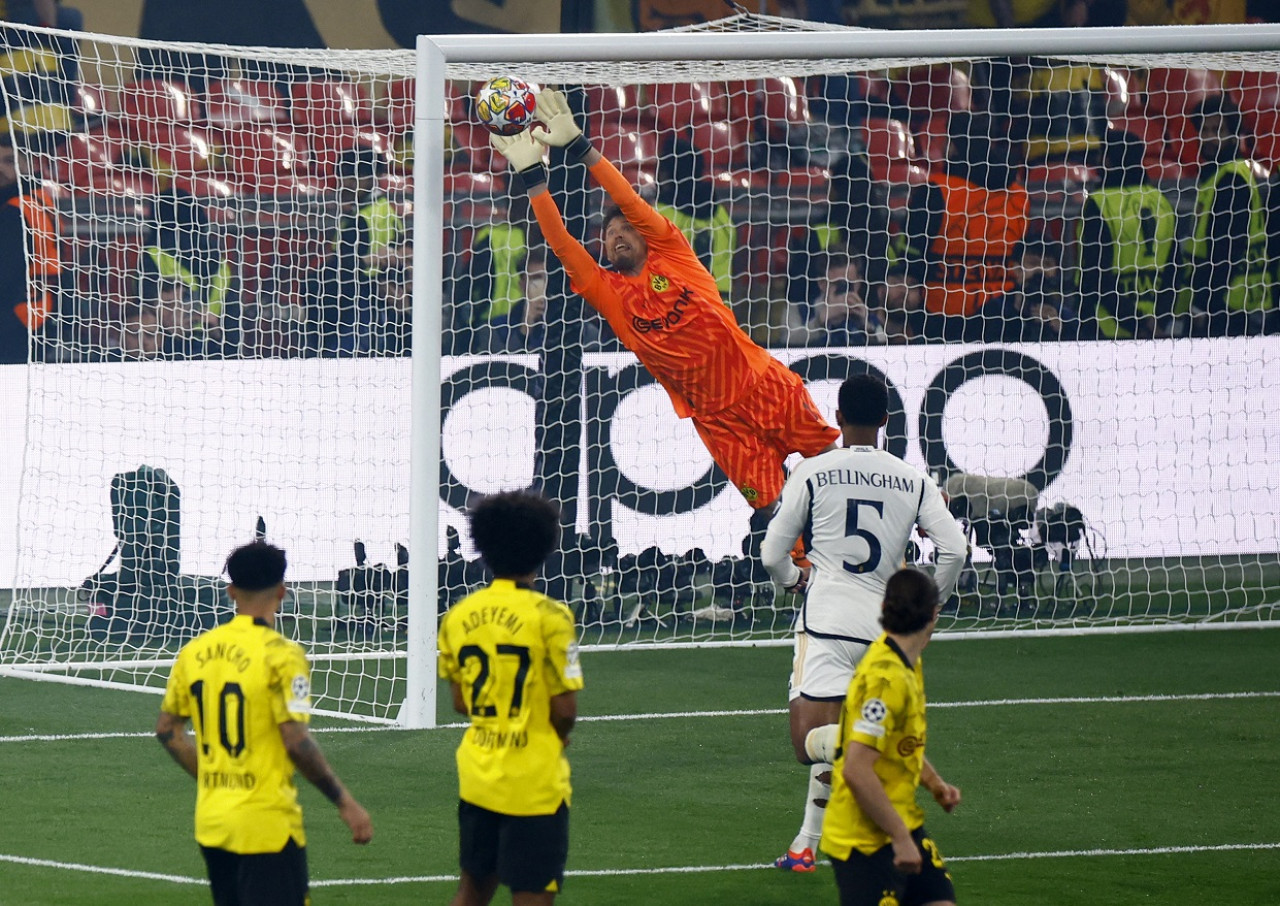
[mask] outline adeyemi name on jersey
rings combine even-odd
[[[815,473],[813,479],[817,487],[824,487],[830,485],[843,485],[866,486],[904,492],[910,494],[916,493],[914,486],[915,480],[911,478],[881,473],[870,473],[847,469],[832,469]]]
[[[632,322],[633,327],[639,334],[672,327],[682,320],[685,307],[692,301],[693,293],[692,288],[684,287],[675,301],[671,309],[659,318],[648,319],[633,315]]]
[[[507,607],[490,606],[479,609],[469,614],[463,619],[462,624],[465,632],[469,633],[484,625],[497,624],[510,631],[513,635],[518,633],[523,627],[523,623],[516,614],[511,612]]]
[[[196,659],[200,666],[204,666],[209,662],[215,660],[225,660],[231,662],[238,672],[242,673],[250,667],[251,660],[247,653],[239,645],[219,643],[214,645],[197,650],[195,654]]]

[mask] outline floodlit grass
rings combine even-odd
[[[1280,669],[1277,630],[1251,630],[939,642],[925,656],[931,703],[929,757],[966,797],[954,816],[927,805],[928,824],[950,864],[961,901],[986,906],[1271,903],[1280,889],[1280,818],[1269,790],[1280,768],[1280,696]],[[789,650],[765,648],[588,653],[584,658],[588,686],[579,699],[585,716],[761,711],[581,722],[570,749],[575,784],[570,871],[623,873],[569,877],[563,903],[786,904],[836,901],[831,871],[801,877],[762,867],[780,853],[798,825],[806,771],[792,762],[783,713]],[[5,790],[0,842],[0,904],[157,904],[209,902],[200,858],[191,837],[192,784],[150,737],[158,696],[4,679],[0,681],[0,754]],[[323,732],[344,723],[318,720],[318,736],[333,765],[374,814],[377,836],[369,848],[350,845],[331,805],[301,781],[316,904],[419,904],[447,901],[456,867],[454,750],[460,730]],[[138,733],[137,737],[12,741],[16,735]],[[705,869],[684,873],[625,873],[690,867]],[[127,875],[93,873],[73,865],[119,870]]]

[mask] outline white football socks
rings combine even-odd
[[[819,841],[821,837],[823,820],[831,791],[830,779],[833,768],[831,764],[817,763],[810,766],[810,774],[802,824],[799,832],[790,847],[790,851],[798,853],[807,847],[817,853]],[[826,777],[826,782],[820,779]]]

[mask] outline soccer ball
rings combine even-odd
[[[480,89],[476,96],[475,111],[480,121],[490,132],[501,135],[515,135],[525,130],[533,122],[536,103],[536,93],[531,85],[515,77],[501,76],[489,80]]]

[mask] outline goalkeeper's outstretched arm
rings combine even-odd
[[[546,169],[542,157],[545,147],[536,141],[529,131],[512,136],[495,135],[490,138],[494,148],[508,160],[516,170],[524,186],[544,238],[568,274],[575,290],[598,309],[596,288],[600,279],[599,263],[567,229],[560,212],[546,186]]]

